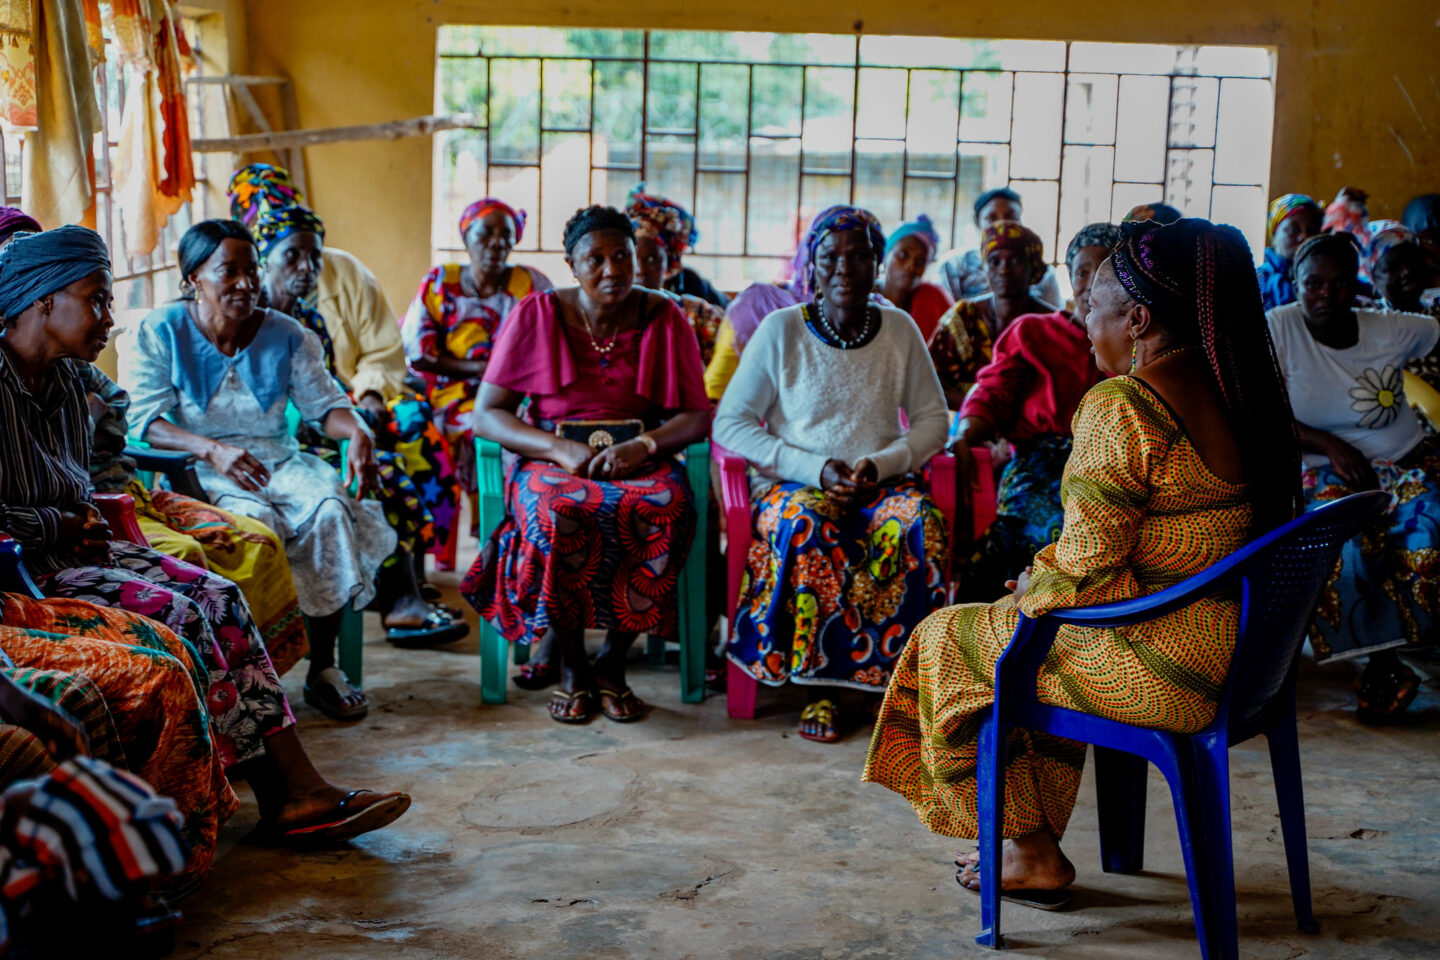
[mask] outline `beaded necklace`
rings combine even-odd
[[[855,338],[847,339],[840,335],[836,326],[829,318],[825,308],[825,302],[823,297],[815,301],[817,319],[826,334],[830,337],[843,349],[852,349],[866,342],[870,335],[873,321],[879,310],[872,304],[867,304],[865,315],[865,323],[859,334]]]

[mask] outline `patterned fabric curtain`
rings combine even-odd
[[[115,195],[125,229],[126,251],[132,258],[147,255],[154,249],[166,220],[191,198],[195,182],[182,71],[189,49],[169,0],[112,0],[110,7],[119,62],[132,73],[123,110],[115,166]]]
[[[93,0],[39,0],[33,8],[36,128],[26,134],[22,206],[46,228],[71,223],[95,226],[95,176],[93,150],[95,134],[101,130],[101,113],[97,100],[91,44],[99,6]]]
[[[0,0],[0,120],[13,127],[34,128],[37,124],[36,84],[34,59],[33,30],[35,19],[34,0]]]

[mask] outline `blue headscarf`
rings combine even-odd
[[[96,231],[73,225],[66,225],[52,230],[35,233],[19,233],[0,253],[0,317],[8,323],[21,314],[37,300],[53,293],[99,270],[110,270],[111,264],[105,242]]]
[[[306,231],[314,233],[323,241],[325,230],[322,219],[301,204],[280,208],[268,207],[259,214],[252,227],[252,232],[255,238],[260,261],[265,262],[273,248],[286,238],[295,233]]]
[[[884,247],[884,256],[888,257],[898,242],[909,236],[917,236],[927,245],[929,256],[933,259],[941,238],[927,214],[921,214],[914,220],[903,223],[892,232]]]

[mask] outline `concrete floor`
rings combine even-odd
[[[654,709],[643,724],[561,727],[544,714],[545,694],[513,690],[505,707],[479,703],[476,636],[442,650],[396,651],[379,639],[372,615],[365,659],[371,716],[355,725],[333,724],[299,702],[300,670],[285,678],[310,752],[336,783],[408,790],[415,805],[397,825],[336,850],[305,853],[256,846],[245,839],[257,813],[243,786],[243,810],[225,827],[215,871],[205,887],[187,902],[175,957],[296,958],[765,958],[769,960],[977,957],[978,901],[955,885],[950,858],[965,843],[930,835],[896,794],[858,782],[869,730],[829,747],[798,739],[796,698],[764,693],[756,721],[730,721],[721,695],[695,707],[680,704],[675,669],[635,667],[634,688]],[[1307,937],[1294,928],[1266,750],[1254,741],[1231,754],[1241,951],[1244,958],[1440,958],[1440,685],[1430,682],[1403,728],[1360,728],[1351,713],[1353,667],[1319,670],[1310,665],[1302,677],[1301,725],[1312,873],[1321,934]],[[1088,772],[1064,847],[1080,869],[1072,908],[1055,914],[1006,905],[1008,943],[1025,955],[1050,958],[1199,958],[1168,791],[1152,774],[1145,874],[1108,876],[1099,870],[1093,785]]]

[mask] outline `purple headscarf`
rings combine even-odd
[[[790,281],[786,284],[774,283],[756,283],[745,289],[732,300],[726,312],[726,318],[735,333],[737,348],[742,351],[761,322],[772,312],[810,300],[809,275],[810,250],[814,244],[817,226],[829,221],[837,211],[848,209],[845,205],[834,205],[821,211],[814,217],[808,230],[800,239],[791,267]]]

